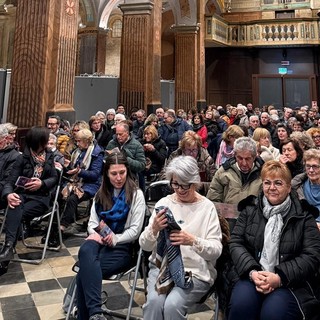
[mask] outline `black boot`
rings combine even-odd
[[[13,242],[9,241],[7,241],[2,249],[1,253],[0,254],[0,262],[12,260],[14,257],[14,249]]]

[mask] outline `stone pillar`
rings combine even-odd
[[[133,0],[127,0],[126,3],[119,6],[123,13],[123,27],[121,49],[120,80],[120,101],[126,105],[128,115],[132,108],[140,108],[145,110],[149,113],[154,111],[157,107],[161,105],[160,99],[161,93],[160,89],[161,69],[161,24],[162,4],[162,0],[147,1],[149,0],[142,0],[135,4]]]
[[[206,80],[205,71],[205,34],[206,30],[205,17],[205,11],[206,1],[202,0],[197,0],[197,20],[199,28],[199,32],[197,34],[197,53],[198,57],[197,64],[198,62],[197,73],[197,109],[200,111],[206,108],[206,93],[205,78]]]
[[[86,73],[91,74],[98,72],[104,74],[105,72],[106,46],[107,32],[101,29],[93,28],[89,28],[84,29],[80,30],[78,34],[78,54],[77,73],[78,75]]]
[[[10,93],[7,119],[21,128],[28,128],[35,125],[45,125],[47,116],[51,114],[58,114],[63,118],[73,122],[75,117],[73,105],[75,70],[76,64],[77,24],[79,5],[79,0],[24,0],[18,2],[16,18],[16,25]]]
[[[175,108],[177,109],[181,108],[187,111],[188,110],[197,106],[198,90],[199,81],[198,80],[198,66],[199,68],[198,60],[198,36],[199,26],[173,26],[172,28],[175,33]]]

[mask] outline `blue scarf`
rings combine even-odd
[[[130,208],[126,202],[125,190],[123,189],[118,196],[119,197],[113,196],[112,198],[113,202],[113,206],[110,210],[106,211],[99,211],[102,210],[102,209],[100,204],[96,204],[96,210],[98,213],[100,217],[110,228],[115,234],[118,234],[123,232],[127,217]]]
[[[177,224],[171,211],[168,207],[166,213],[167,222],[168,226],[164,229],[160,231],[157,241],[156,264],[159,269],[159,274],[157,278],[156,285],[156,289],[159,294],[165,294],[169,292],[172,288],[175,285],[183,289],[193,288],[192,276],[191,272],[185,272],[182,258],[180,248],[180,246],[173,246],[169,238],[171,230],[181,230],[180,226]],[[166,207],[161,206],[154,209],[158,212]]]
[[[320,185],[316,184],[311,184],[310,180],[308,178],[303,185],[303,190],[306,200],[312,205],[316,207],[320,212]],[[320,215],[316,220],[319,222],[320,222]]]

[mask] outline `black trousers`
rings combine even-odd
[[[81,198],[78,198],[78,196],[72,192],[67,199],[65,204],[65,208],[61,219],[61,225],[67,227],[71,224],[75,222],[75,220],[77,217],[77,208],[80,203],[88,200],[93,197],[88,193],[86,191]]]

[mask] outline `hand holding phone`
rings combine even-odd
[[[31,178],[26,177],[22,176],[19,176],[15,184],[18,188],[19,187],[25,188],[25,185],[30,182],[31,182]]]

